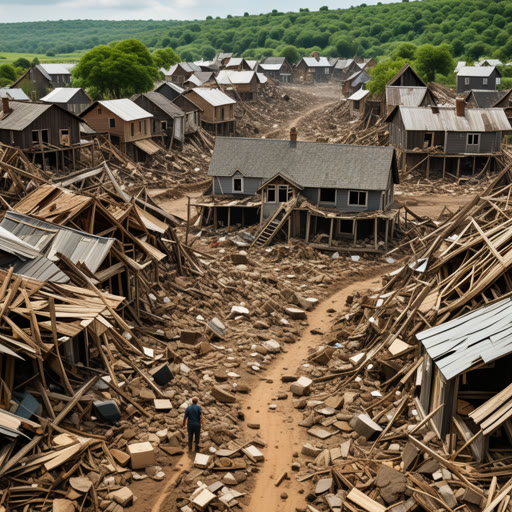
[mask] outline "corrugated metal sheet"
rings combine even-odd
[[[465,108],[465,116],[457,116],[454,108],[444,107],[438,107],[439,113],[435,114],[431,108],[411,107],[398,106],[406,130],[411,131],[437,131],[460,132],[479,132],[510,131],[510,124],[503,109],[496,108],[484,109],[471,109]]]
[[[41,101],[51,103],[66,103],[70,101],[76,93],[77,94],[82,88],[69,88],[65,87],[63,88],[57,88],[53,90],[47,95],[41,99]]]
[[[465,66],[461,67],[457,73],[457,76],[472,77],[488,77],[494,72],[495,68],[494,66]]]
[[[312,68],[317,67],[331,67],[331,65],[326,57],[321,57],[318,61],[313,57],[303,57],[302,61],[303,60],[307,66],[308,67]]]
[[[128,122],[153,117],[153,115],[143,109],[129,99],[106,100],[99,101],[97,102],[123,120]]]
[[[76,64],[72,63],[65,63],[67,64],[59,63],[49,63],[45,64],[39,64],[39,67],[43,69],[47,74],[52,75],[67,75],[71,74],[71,71]]]
[[[484,307],[450,321],[417,334],[417,339],[421,341],[427,352],[437,366],[444,377],[449,380],[464,372],[479,362],[489,363],[512,352],[512,300],[508,298],[492,305]]]
[[[250,83],[253,79],[255,75],[255,71],[241,71],[227,70],[223,70],[219,72],[216,78],[218,84],[226,85],[235,84],[246,84]]]
[[[348,100],[355,101],[361,100],[362,99],[368,95],[370,91],[362,89],[361,89],[357,91],[348,98]]]
[[[201,88],[199,87],[193,89],[193,92],[199,95],[203,99],[213,106],[215,107],[220,106],[232,104],[236,104],[236,101],[218,89]]]
[[[282,65],[282,62],[280,65],[279,63],[275,64],[269,64],[265,63],[260,65],[264,71],[278,71],[281,69]]]
[[[156,88],[158,88],[164,85],[167,86],[172,89],[179,94],[183,94],[185,91],[186,90],[177,85],[172,82],[166,81],[165,82],[158,83]]]
[[[396,105],[400,105],[414,107],[420,106],[424,99],[427,92],[427,87],[411,86],[412,87],[404,86],[386,86],[386,104],[391,106]]]
[[[69,258],[75,263],[81,262],[85,264],[92,273],[96,272],[104,260],[116,239],[97,236],[47,222],[13,211],[9,211],[5,215],[0,225],[23,241],[40,250],[49,260],[57,261],[56,253],[61,253]]]
[[[268,78],[262,73],[256,73],[257,77],[259,81],[259,82],[263,84],[268,82]]]
[[[0,129],[18,131],[22,131],[40,116],[54,105],[49,104],[45,104],[11,101],[9,105],[12,112],[6,117],[0,121]]]
[[[30,101],[30,99],[21,88],[0,88],[0,98],[7,98],[11,100],[24,101]]]
[[[191,75],[186,82],[189,82],[197,86],[201,86],[203,82],[196,76],[195,75]]]

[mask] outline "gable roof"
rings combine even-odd
[[[475,66],[500,66],[504,64],[498,59],[483,59],[477,63],[475,63]]]
[[[512,300],[508,298],[481,308],[417,334],[416,335],[445,378],[449,380],[462,373],[480,362],[488,363],[512,352]]]
[[[173,65],[167,70],[164,68],[160,68],[160,70],[164,75],[169,76],[175,73],[178,68],[184,69],[183,70],[188,73],[193,73],[198,71],[202,71],[198,65],[193,62],[180,62]]]
[[[11,111],[6,117],[0,120],[0,129],[18,131],[22,131],[44,113],[51,108],[58,108],[73,117],[77,117],[57,105],[49,104],[35,103],[16,101],[11,101],[9,104]]]
[[[510,124],[503,109],[499,108],[489,108],[485,109],[475,108],[465,108],[465,116],[457,116],[455,108],[451,107],[437,107],[438,113],[434,113],[431,108],[397,106],[386,118],[386,122],[392,122],[395,115],[400,114],[405,130],[412,131],[431,131],[464,132],[472,131],[477,132],[492,132],[503,131],[507,132],[511,130]]]
[[[471,99],[475,102],[476,106],[480,108],[487,108],[495,106],[498,103],[506,96],[509,91],[505,90],[498,91],[494,90],[478,90],[472,89],[466,97],[466,103]]]
[[[494,66],[465,66],[461,67],[457,73],[457,76],[472,77],[489,77],[495,70],[499,73]]]
[[[385,95],[386,93],[386,105],[399,105],[415,107],[420,106],[424,100],[428,92],[428,87],[413,86],[409,87],[405,86],[386,86]]]
[[[454,70],[455,73],[459,73],[457,72],[462,68],[466,66],[466,61],[458,61],[456,66]]]
[[[216,78],[217,83],[222,85],[239,84],[247,84],[251,82],[254,78],[256,76],[255,71],[245,71],[225,70],[221,70]]]
[[[156,87],[155,91],[157,91],[163,87],[167,87],[166,86],[170,88],[179,94],[183,94],[186,90],[184,89],[170,81],[165,81],[160,83]]]
[[[284,57],[267,57],[263,63],[261,64],[270,65],[278,65],[281,67],[286,62],[286,58]]]
[[[194,74],[193,74],[183,83],[187,84],[191,84],[196,86],[200,86],[204,83]]]
[[[345,145],[283,140],[241,138],[233,137],[217,137],[215,146],[208,173],[209,176],[231,176],[238,171],[248,178],[256,178],[266,181],[279,173],[303,187],[319,188],[338,188],[362,190],[387,190],[390,175],[393,171],[394,182],[398,182],[396,168],[395,149],[390,147]]]
[[[174,119],[175,118],[184,117],[184,112],[180,108],[167,98],[161,94],[155,91],[151,91],[151,92],[136,94],[129,99],[134,102],[138,98],[142,96],[159,108],[162,111],[170,117]]]
[[[386,85],[389,86],[397,86],[396,83],[401,77],[407,73],[411,74],[415,81],[422,86],[426,86],[425,82],[424,82],[409,64],[405,64],[395,75],[395,76],[390,79]]]
[[[102,106],[126,122],[153,117],[153,115],[146,111],[129,99],[123,98],[124,99],[108,100],[104,100],[96,101],[80,114],[81,118],[98,104]]]
[[[70,75],[73,68],[76,64],[49,63],[47,64],[40,64],[36,65],[37,68],[43,71],[48,75]]]
[[[336,69],[340,69],[342,70],[346,68],[352,64],[354,61],[355,63],[354,59],[338,59],[335,64],[334,67]]]
[[[355,73],[348,78],[347,77],[346,81],[351,82],[351,86],[354,87],[364,84],[370,81],[371,79],[370,75],[366,72],[366,71],[362,70]]]
[[[219,89],[213,89],[197,87],[185,94],[187,95],[190,93],[195,93],[201,97],[204,100],[214,107],[232,104],[236,104],[235,100],[231,98]]]
[[[491,107],[501,108],[505,108],[509,107],[510,101],[510,97],[512,93],[512,89],[509,89],[505,91],[504,90],[505,94]],[[507,99],[509,102],[509,104],[507,104]]]
[[[300,60],[303,61],[306,65],[306,66],[311,68],[318,67],[332,67],[332,66],[327,58],[328,57],[321,57],[317,62],[316,58],[312,57],[304,57]]]
[[[93,101],[88,96],[83,89],[79,88],[69,88],[66,87],[62,88],[56,88],[40,100],[44,102],[55,103],[66,103],[70,101],[73,97],[81,91],[89,98],[89,101]]]
[[[0,98],[7,98],[11,100],[24,101],[30,101],[30,98],[26,94],[21,88],[12,88],[6,87],[4,88],[0,88]]]

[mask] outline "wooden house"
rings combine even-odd
[[[234,105],[237,103],[232,98],[218,89],[201,88],[197,87],[186,92],[185,96],[202,109],[201,120],[201,125],[207,130],[216,135],[231,136],[235,135],[235,122]]]
[[[42,164],[45,169],[47,165],[58,168],[63,168],[67,166],[75,168],[75,161],[79,159],[80,145],[80,119],[71,113],[57,105],[15,101],[10,101],[3,97],[0,115],[0,142],[4,144],[17,147],[21,149],[37,162]]]
[[[360,89],[365,87],[365,84],[369,82],[371,79],[370,75],[364,70],[360,70],[355,73],[342,82],[342,92],[346,97],[350,96]]]
[[[465,100],[468,107],[473,108],[488,108],[497,106],[499,108],[501,100],[511,91],[503,90],[498,91],[494,90],[472,90],[465,96]]]
[[[233,57],[233,53],[223,52],[221,52],[214,57],[213,62],[214,65],[218,66],[218,69],[223,69],[224,67],[227,63]]]
[[[172,102],[178,97],[182,95],[185,91],[185,89],[171,82],[162,82],[156,86],[155,91],[163,95]]]
[[[275,81],[283,83],[287,83],[292,82],[293,74],[293,69],[292,67],[285,57],[268,57],[265,61],[260,64],[263,73]]]
[[[427,86],[386,86],[384,101],[386,106],[381,110],[387,114],[389,114],[396,106],[419,107],[424,107],[437,105],[436,98]]]
[[[215,74],[211,71],[202,71],[200,72],[196,72],[192,75],[185,81],[183,85],[188,89],[196,87],[201,87],[206,85],[215,83]]]
[[[501,66],[504,64],[498,59],[483,59],[476,63],[475,62],[475,66],[492,66],[496,67]]]
[[[92,103],[92,99],[87,95],[83,89],[67,87],[65,88],[57,88],[53,90],[47,95],[40,99],[42,102],[56,104],[63,108],[64,108],[76,115],[78,115]]]
[[[112,100],[96,101],[79,115],[90,126],[99,133],[107,134],[113,144],[117,146],[130,157],[137,161],[142,161],[159,151],[160,147],[151,140],[153,115],[129,99],[118,99]]]
[[[350,112],[352,117],[362,118],[365,114],[366,110],[365,107],[366,103],[369,98],[370,91],[362,89],[360,89],[352,94],[348,99],[350,107]]]
[[[226,70],[243,71],[252,71],[252,69],[248,62],[247,62],[245,58],[239,58],[231,57],[226,63],[224,66],[225,71]]]
[[[389,87],[426,87],[426,84],[412,68],[409,64],[405,64],[388,82],[386,85]]]
[[[500,85],[501,81],[501,74],[497,68],[493,66],[466,66],[459,69],[457,76],[457,92],[460,93],[475,89],[480,90],[496,90],[497,85]]]
[[[477,461],[484,462],[489,448],[494,442],[512,444],[512,425],[510,420],[512,407],[512,379],[510,373],[510,366],[512,362],[512,347],[510,333],[512,329],[512,299],[505,298],[416,334],[416,338],[421,342],[424,355],[421,374],[419,402],[425,414],[437,412],[432,416],[433,424],[443,440],[456,430],[461,435]]]
[[[377,63],[375,59],[371,57],[369,58],[357,58],[355,59],[358,64],[363,70],[367,70],[377,65]]]
[[[332,75],[332,79],[335,81],[344,81],[349,77],[361,71],[361,68],[357,62],[353,59],[337,59],[333,66]]]
[[[131,100],[144,110],[152,114],[152,137],[157,139],[167,146],[171,145],[173,141],[177,141],[183,144],[185,133],[185,113],[175,104],[160,93],[154,91],[145,93],[137,94],[131,97]]]
[[[201,72],[202,70],[200,67],[192,62],[181,62],[172,66],[167,70],[163,68],[159,69],[164,75],[166,81],[170,81],[179,85],[182,85],[192,75],[197,72]]]
[[[38,64],[25,72],[12,86],[21,88],[33,101],[38,100],[49,93],[53,89],[59,87],[71,87],[71,70],[75,64]]]
[[[446,171],[459,176],[460,173],[473,174],[485,168],[491,170],[496,157],[500,155],[502,134],[510,130],[510,126],[503,109],[496,108],[488,109],[466,109],[464,99],[458,99],[455,108],[434,106],[430,108],[396,106],[386,119],[390,127],[389,143],[402,150],[402,171],[409,171],[412,167],[425,169],[427,178],[431,171],[442,171],[443,178]]]
[[[496,103],[491,106],[497,108],[503,108],[508,119],[512,127],[512,89],[507,90],[509,91],[504,91],[505,93]]]
[[[317,56],[313,57],[303,57],[297,64],[295,68],[295,77],[301,81],[312,82],[310,81],[321,82],[326,82],[330,80],[332,72],[332,66],[326,57]]]
[[[239,71],[221,70],[216,78],[217,83],[223,91],[229,94],[234,98],[249,101],[253,100],[258,93],[260,82],[256,72],[252,71]]]
[[[199,129],[201,120],[202,108],[196,104],[184,95],[180,95],[173,100],[173,103],[179,107],[183,111],[185,115],[185,135],[190,135],[196,133]]]
[[[5,98],[10,100],[31,102],[31,100],[21,88],[13,88],[5,87],[0,89],[0,99]]]
[[[212,180],[212,201],[198,204],[202,209],[201,217],[206,222],[213,219],[214,227],[259,222],[261,226],[253,245],[266,245],[284,229],[287,237],[301,238],[317,247],[334,250],[362,250],[357,241],[371,238],[370,251],[378,251],[388,245],[398,213],[393,207],[393,185],[399,182],[394,148],[388,147],[356,146],[297,141],[297,131],[292,129],[289,140],[254,139],[217,137],[208,173]]]

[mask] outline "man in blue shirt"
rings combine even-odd
[[[199,452],[199,441],[201,429],[202,427],[204,430],[204,420],[201,407],[198,404],[198,398],[194,397],[192,400],[192,404],[186,408],[183,423],[183,429],[187,424],[188,436],[188,447],[191,452],[192,448],[192,442],[195,437],[195,451]]]

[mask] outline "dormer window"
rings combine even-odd
[[[233,193],[243,193],[243,178],[241,177],[234,177],[232,181],[232,187]]]

